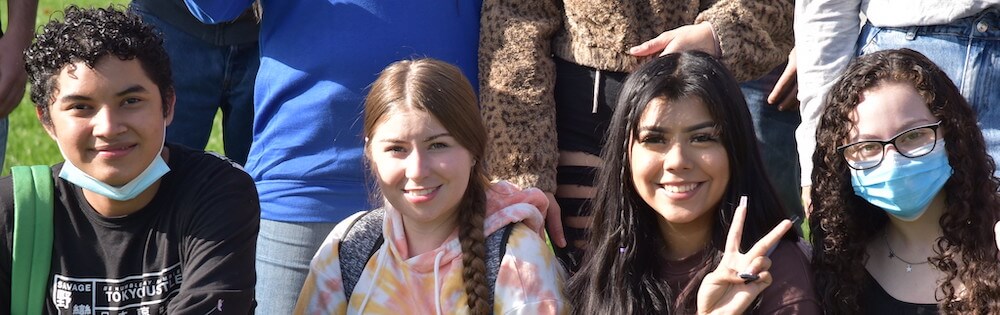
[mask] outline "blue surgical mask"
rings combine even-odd
[[[926,155],[910,159],[903,156],[894,150],[888,151],[883,161],[875,168],[864,170],[851,170],[851,182],[856,195],[861,197],[870,203],[881,208],[890,214],[904,220],[910,221],[919,218],[950,177],[953,171],[949,163],[943,141],[939,141],[934,150]]]
[[[85,189],[111,199],[121,201],[125,201],[133,199],[148,188],[166,174],[170,169],[162,157],[162,152],[165,140],[161,141],[160,150],[148,166],[138,176],[127,183],[118,187],[110,185],[94,178],[77,167],[63,154],[65,161],[61,170],[59,177]],[[60,146],[60,152],[64,152]]]

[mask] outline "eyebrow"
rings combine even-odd
[[[123,96],[129,94],[141,92],[147,92],[148,90],[144,87],[140,85],[134,85],[127,88],[117,93],[116,92],[116,96]]]
[[[902,129],[894,133],[893,136],[895,136],[904,131],[921,126],[935,123],[935,121],[921,118],[906,123]],[[859,133],[856,137],[855,141],[868,141],[876,139],[883,140],[875,135],[867,134],[861,134]],[[857,128],[856,124],[853,128]]]
[[[428,142],[442,137],[451,136],[449,133],[445,132],[446,133],[442,133],[430,136],[424,139],[422,142]],[[381,142],[398,143],[402,142],[406,142],[406,141],[399,139],[389,138],[379,141]]]
[[[133,85],[115,94],[115,95],[119,97],[133,93],[144,92],[149,91],[141,85]],[[86,101],[94,99],[84,95],[76,94],[72,94],[61,97],[60,100],[67,101]]]
[[[690,132],[706,128],[713,128],[717,126],[716,122],[711,121],[707,121],[684,128],[681,132]],[[663,129],[656,126],[641,126],[638,131],[651,131],[663,133],[666,133],[667,131]]]

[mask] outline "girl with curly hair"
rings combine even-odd
[[[1000,273],[992,226],[997,221],[1000,202],[997,195],[998,179],[992,176],[996,164],[987,154],[983,136],[976,124],[976,115],[956,87],[938,67],[921,54],[907,49],[877,52],[857,58],[831,89],[817,135],[812,188],[813,204],[811,222],[817,290],[827,312],[834,314],[934,314],[1000,314]]]
[[[590,245],[581,269],[570,281],[568,290],[577,314],[689,314],[694,313],[819,314],[819,304],[815,298],[807,256],[796,244],[798,238],[794,232],[786,234],[792,223],[783,219],[783,209],[764,171],[749,113],[737,83],[723,65],[704,52],[686,52],[666,55],[641,66],[627,78],[612,119],[603,153],[591,226]]]

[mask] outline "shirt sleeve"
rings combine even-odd
[[[182,236],[181,258],[183,282],[179,293],[168,306],[169,314],[204,314],[215,309],[230,314],[250,314],[254,313],[255,259],[256,238],[259,230],[260,211],[257,194],[253,181],[245,172],[233,167],[226,167],[221,173],[207,174],[201,178],[208,178],[197,191],[199,192],[188,205],[192,210],[172,209],[179,211],[193,211],[189,219],[177,232]]]
[[[773,280],[770,286],[760,293],[760,303],[752,314],[785,315],[803,314],[801,315],[823,314],[821,307],[816,296],[813,281],[813,274],[806,253],[795,243],[788,241],[781,241],[776,249],[770,256],[772,263],[770,270]]]
[[[253,4],[254,0],[184,0],[190,12],[198,19],[204,23],[209,24],[218,24],[234,20],[242,14],[249,6]]]
[[[549,192],[555,192],[555,170],[558,159],[555,124],[555,105],[553,91],[555,83],[555,65],[551,55],[551,40],[562,24],[562,10],[555,0],[483,0],[479,56],[481,110],[493,145],[486,162],[490,165],[494,178],[507,180],[522,187],[536,187]]]
[[[792,0],[720,0],[701,12],[694,23],[710,22],[719,41],[722,54],[721,59],[739,81],[753,80],[767,73],[786,61],[794,43],[793,30],[793,21],[794,5]]]
[[[331,233],[323,243],[310,264],[310,270],[298,298],[294,314],[346,314],[347,308],[347,301],[343,286],[339,261],[339,246],[340,240],[334,235],[337,233]]]
[[[801,123],[795,133],[801,169],[801,186],[811,186],[812,160],[816,144],[815,136],[823,109],[823,100],[836,79],[846,68],[850,61],[854,58],[860,29],[860,0],[837,1],[831,0],[798,0],[795,6],[795,26],[799,92]]]
[[[566,273],[556,259],[554,254],[545,242],[533,231],[521,223],[517,223],[509,237],[506,251],[498,271],[494,292],[494,314],[569,314],[569,303],[565,296],[563,291]]]

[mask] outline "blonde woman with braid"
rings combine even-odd
[[[310,273],[300,294],[295,314],[560,314],[569,312],[562,291],[564,272],[540,235],[543,224],[541,209],[546,209],[548,200],[540,190],[533,188],[522,190],[506,182],[489,184],[483,159],[487,146],[486,131],[481,119],[472,87],[456,67],[431,59],[396,62],[385,69],[373,85],[365,103],[364,123],[365,153],[384,203],[380,209],[357,214],[340,223],[329,236],[313,259]]]

